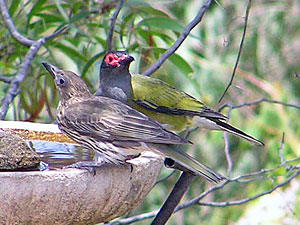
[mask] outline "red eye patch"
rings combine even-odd
[[[107,54],[105,58],[105,62],[109,65],[114,66],[118,65],[118,64],[121,58],[121,61],[123,56],[119,58],[119,57],[112,53],[108,53],[110,54]]]

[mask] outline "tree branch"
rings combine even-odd
[[[287,171],[288,170],[291,168],[286,164],[286,162],[283,156],[282,152],[284,145],[284,140],[285,134],[283,131],[281,142],[279,149],[279,157],[281,165],[284,165]]]
[[[50,35],[44,37],[36,41],[29,40],[21,35],[16,29],[10,17],[4,0],[0,0],[0,5],[1,13],[8,29],[13,38],[23,45],[30,46],[29,50],[28,50],[26,55],[21,64],[16,76],[10,80],[10,86],[4,98],[2,99],[0,111],[0,119],[2,120],[5,118],[9,105],[18,94],[19,92],[19,86],[26,76],[29,67],[34,57],[43,44],[48,40],[57,36],[66,30],[67,26],[63,27],[59,30]]]
[[[252,0],[249,0],[248,3],[245,16],[245,20],[243,32],[237,57],[234,67],[233,72],[231,76],[231,78],[225,90],[221,96],[218,102],[220,103],[223,98],[228,90],[232,84],[240,59],[241,54],[245,38],[247,27],[248,19],[251,6],[251,4]]]
[[[7,77],[0,75],[0,81],[4,82],[5,83],[12,83],[10,82],[14,79],[11,77]]]
[[[228,133],[226,132],[223,133],[223,134],[225,146],[224,151],[225,149],[225,154],[227,162],[227,177],[230,178],[231,176],[233,165],[233,164],[230,153],[228,137]],[[231,110],[228,110],[227,113],[227,118],[231,117],[230,116]]]
[[[176,170],[174,170],[166,176],[160,179],[155,182],[154,186],[166,180],[174,174],[175,174]]]
[[[58,30],[53,33],[49,35],[44,37],[45,41],[52,39],[60,35],[61,34],[65,33],[65,32],[69,27],[70,26],[66,25],[64,26]]]
[[[297,170],[297,171],[286,180],[276,185],[272,188],[264,192],[258,194],[251,197],[239,200],[224,202],[199,202],[197,203],[198,205],[216,207],[223,207],[237,205],[241,205],[253,200],[254,200],[265,195],[270,194],[276,190],[277,189],[287,184],[293,179],[300,174],[300,169]]]
[[[246,106],[250,106],[259,104],[263,102],[267,102],[275,104],[279,104],[285,106],[295,108],[300,110],[300,106],[298,105],[287,103],[275,100],[265,99],[267,98],[261,98],[261,99],[251,102],[241,104],[237,105],[233,105],[229,104],[228,103],[221,106],[218,110],[218,112],[222,111],[223,109],[227,107],[232,109],[241,108]]]
[[[21,35],[17,30],[9,15],[8,10],[6,6],[5,0],[0,0],[0,8],[3,19],[9,32],[14,39],[21,44],[29,47],[34,44],[34,41],[27,38]]]
[[[192,181],[195,176],[189,173],[185,172],[183,172],[179,179],[172,190],[172,191],[161,208],[160,210],[151,224],[154,225],[162,225],[166,223],[172,214],[174,210],[183,196],[187,190]]]
[[[177,50],[189,34],[194,27],[199,23],[200,23],[204,14],[210,5],[212,1],[210,0],[206,0],[196,16],[185,28],[171,48],[170,48],[160,56],[160,58],[142,74],[148,76],[149,76],[157,70],[158,70],[163,63]]]
[[[112,16],[110,20],[111,22],[110,21],[110,25],[107,41],[107,52],[110,52],[112,48],[112,43],[113,33],[115,25],[116,20],[121,9],[123,5],[124,1],[125,0],[119,0],[118,4],[115,11]]]
[[[250,201],[258,198],[262,196],[270,193],[283,186],[287,184],[298,175],[300,174],[300,168],[295,166],[291,167],[291,171],[298,170],[286,180],[270,189],[257,195],[245,199],[234,201],[230,201],[225,203],[211,202],[201,202],[199,201],[211,193],[223,188],[228,184],[233,182],[240,183],[249,183],[255,181],[259,178],[266,177],[266,174],[286,166],[284,165],[279,165],[270,169],[262,169],[259,171],[252,172],[247,174],[240,175],[233,178],[229,179],[222,183],[213,186],[199,195],[195,198],[178,206],[174,211],[175,212],[189,207],[193,205],[199,205],[200,202],[203,206],[204,205],[218,207],[223,207],[218,205],[226,204],[233,205],[238,203],[243,204]],[[128,218],[118,220],[114,222],[109,223],[106,225],[114,225],[129,224],[151,218],[157,215],[158,211],[154,209],[154,211],[142,214]],[[290,163],[294,163],[300,160],[300,156],[296,158],[291,160],[285,161],[286,165]],[[249,177],[255,177],[250,179]]]

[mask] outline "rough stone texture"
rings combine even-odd
[[[0,132],[0,170],[22,170],[30,168],[34,168],[38,167],[41,160],[39,155],[31,148],[27,145],[25,141],[21,138],[4,132]]]
[[[132,166],[115,166],[107,165],[97,169],[95,176],[87,171],[75,169],[66,169],[54,171],[22,172],[0,172],[0,224],[57,224],[61,225],[68,224],[93,224],[112,220],[127,213],[141,203],[141,202],[151,189],[159,173],[162,163],[162,159],[150,153],[145,153],[141,157],[131,160]]]

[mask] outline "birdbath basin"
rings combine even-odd
[[[85,170],[75,169],[61,169],[46,171],[4,172],[0,172],[0,224],[93,224],[112,220],[125,214],[140,204],[151,189],[159,173],[162,163],[162,159],[150,152],[146,152],[139,157],[130,161],[133,166],[122,166],[104,165],[96,170],[95,174],[89,172]],[[0,131],[8,132],[30,140],[36,140],[66,142],[73,143],[68,138],[61,134],[56,125],[52,125],[22,122],[4,121],[0,121]]]

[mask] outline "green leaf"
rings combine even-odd
[[[86,11],[88,12],[82,12],[70,18],[69,24],[71,24],[80,20],[83,18],[84,18],[89,15],[90,15],[90,12]]]
[[[51,23],[64,22],[64,18],[62,16],[58,15],[49,14],[37,13],[35,16],[42,18],[45,22],[46,23]]]
[[[178,22],[167,17],[150,17],[152,18],[148,18],[144,19],[135,26],[138,28],[139,28],[143,26],[151,27],[151,29],[156,28],[160,30],[161,30],[165,29],[174,31],[179,33],[183,31],[184,27],[180,25],[179,24]]]
[[[18,7],[20,3],[20,0],[13,0],[10,6],[9,10],[9,14],[12,18],[14,14]]]
[[[106,40],[103,39],[97,36],[94,36],[94,39],[104,48],[102,49],[106,49],[107,45],[106,47],[107,44]]]
[[[164,12],[154,8],[150,7],[138,7],[139,12],[143,12],[150,16],[164,17],[168,17],[168,15]]]
[[[179,55],[175,53],[167,59],[172,63],[173,65],[179,69],[182,73],[187,74],[192,73],[194,72],[191,66]],[[151,49],[155,54],[159,53],[160,54],[164,53],[166,50],[167,49],[157,48],[151,48]]]
[[[174,41],[172,38],[165,34],[160,32],[151,30],[152,31],[145,30],[141,28],[137,29],[137,34],[138,34],[144,39],[148,42],[149,38],[149,34],[150,35],[156,36],[160,38],[166,43],[169,45],[170,45],[175,42]]]
[[[75,58],[79,58],[84,61],[87,61],[86,57],[76,50],[68,46],[64,45],[60,43],[55,43],[57,44],[53,46],[57,48],[58,48],[63,52],[70,58],[74,60]]]
[[[104,56],[105,52],[103,52],[105,51],[101,52],[92,57],[86,64],[83,69],[82,74],[81,72],[81,77],[85,77],[85,75],[88,71],[89,69],[94,63],[96,61],[103,56]]]
[[[42,7],[47,1],[48,0],[38,0],[37,3],[35,3],[28,15],[27,23],[29,24],[33,16],[38,13],[42,11],[43,10]]]

